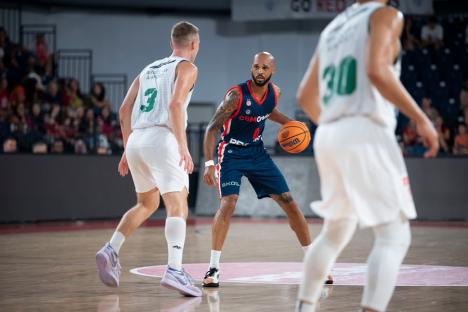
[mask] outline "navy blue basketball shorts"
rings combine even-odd
[[[221,197],[235,194],[239,194],[242,176],[245,176],[253,187],[259,199],[267,197],[271,194],[281,194],[289,191],[287,183],[284,177],[278,168],[264,149],[263,144],[252,146],[238,146],[221,142],[218,147],[218,163],[216,166],[218,177],[218,190]]]

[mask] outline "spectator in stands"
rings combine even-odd
[[[40,133],[44,133],[45,130],[44,125],[44,118],[43,113],[41,109],[41,105],[38,103],[34,103],[31,110],[31,123],[30,127],[31,129]]]
[[[51,55],[47,60],[44,68],[44,72],[42,76],[42,82],[44,86],[50,85],[48,84],[55,79],[55,68],[53,56]]]
[[[428,20],[427,24],[422,27],[421,32],[422,47],[430,47],[438,49],[443,45],[443,28],[440,24],[439,25],[435,16],[431,16]]]
[[[406,50],[414,50],[420,46],[420,42],[418,38],[417,38],[415,34],[415,30],[413,25],[413,21],[412,17],[406,17],[405,19],[405,23],[404,30],[402,36],[403,48]]]
[[[460,93],[460,108],[463,114],[465,122],[468,122],[468,79],[466,79],[463,85],[462,89]]]
[[[59,93],[59,88],[58,84],[56,80],[52,80],[49,84],[47,90],[44,97],[44,101],[50,104],[57,104],[61,103],[61,99]]]
[[[465,124],[459,124],[458,129],[458,133],[455,137],[453,151],[455,155],[468,155],[468,140],[467,125]]]
[[[49,54],[48,45],[46,41],[45,35],[42,33],[40,33],[36,35],[35,48],[35,52],[38,63],[42,68],[44,68],[46,64]]]
[[[16,153],[17,151],[17,142],[15,138],[10,137],[5,140],[3,144],[3,152],[6,153]]]
[[[74,79],[71,79],[67,85],[67,91],[69,98],[69,106],[75,109],[79,108],[84,106],[83,98],[81,94],[81,90],[80,89],[78,80]]]
[[[0,59],[11,52],[10,50],[11,48],[11,43],[9,39],[8,35],[4,27],[0,27]]]
[[[445,126],[443,120],[441,116],[437,116],[435,120],[435,128],[439,135],[440,150],[445,154],[449,154],[450,151],[449,144],[451,136],[450,129]]]
[[[90,99],[91,105],[95,110],[95,114],[98,115],[100,114],[102,109],[106,107],[110,108],[110,104],[106,100],[105,98],[106,92],[105,88],[103,84],[99,82],[95,82],[92,86],[90,92]]]
[[[104,134],[100,134],[98,138],[98,143],[96,152],[100,155],[107,155],[111,154],[111,152],[110,145],[107,138]]]
[[[431,106],[431,99],[427,97],[423,97],[421,104],[421,107],[422,109],[433,123],[435,123],[436,118],[439,116],[438,110]]]

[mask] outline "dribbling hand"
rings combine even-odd
[[[194,166],[190,153],[187,147],[179,147],[179,151],[180,159],[179,166],[183,166],[184,171],[185,171],[189,174],[191,174],[193,172]]]
[[[128,163],[127,161],[125,151],[122,155],[121,159],[118,165],[118,171],[120,175],[121,176],[123,177],[127,175],[129,170],[128,169]]]
[[[207,166],[204,171],[204,175],[203,179],[206,185],[207,184],[209,186],[216,186],[215,170],[215,166]]]
[[[421,122],[416,123],[417,132],[421,136],[423,143],[427,150],[424,154],[424,158],[435,157],[439,150],[439,141],[437,132],[430,120],[428,118],[424,118]]]

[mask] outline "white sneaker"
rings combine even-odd
[[[202,283],[203,287],[219,287],[219,270],[216,268],[209,268],[209,269],[206,273]]]

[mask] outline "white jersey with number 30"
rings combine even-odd
[[[173,93],[177,66],[180,62],[189,60],[179,57],[171,56],[156,61],[150,64],[143,69],[139,76],[139,90],[133,108],[131,122],[132,130],[147,128],[155,126],[166,126],[171,128],[169,117],[169,106]],[[192,88],[186,99],[184,106],[186,110],[190,101],[193,90]],[[187,111],[184,116],[186,116],[185,125],[187,125]]]
[[[327,123],[335,121],[343,117],[359,115],[367,117],[386,127],[394,128],[396,124],[396,111],[394,106],[385,99],[372,84],[368,78],[366,68],[367,51],[366,46],[369,39],[369,19],[372,13],[384,5],[373,1],[365,4],[354,4],[336,17],[325,29],[321,35],[318,47],[319,59],[319,78],[321,111],[319,123]],[[399,76],[399,63],[393,66],[395,75]]]

